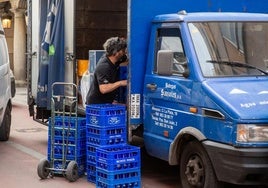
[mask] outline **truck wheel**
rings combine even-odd
[[[37,170],[38,176],[42,179],[43,179],[47,178],[50,172],[49,168],[50,166],[49,162],[47,161],[49,160],[43,159],[39,162]]]
[[[67,178],[70,182],[74,182],[79,178],[78,171],[78,164],[74,161],[70,161],[68,165],[67,164],[66,175],[66,180]]]
[[[10,135],[11,119],[11,109],[9,105],[7,105],[4,116],[3,120],[1,124],[0,131],[0,141],[6,141],[8,140]]]
[[[211,163],[207,154],[199,143],[195,141],[192,141],[185,146],[182,152],[180,163],[180,173],[181,183],[183,188],[220,188],[220,183],[218,182]]]

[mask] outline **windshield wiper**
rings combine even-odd
[[[207,60],[207,62],[212,63],[222,64],[231,66],[240,67],[252,69],[258,70],[259,71],[266,75],[268,75],[268,72],[265,71],[261,69],[251,65],[245,64],[240,62],[232,61],[223,61],[211,60]]]

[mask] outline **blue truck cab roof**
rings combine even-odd
[[[184,11],[179,11],[178,13],[168,14],[164,14],[158,15],[154,17],[153,22],[199,22],[206,21],[204,22],[217,21],[267,21],[268,19],[268,14],[258,13],[247,13],[221,12],[195,12],[187,13]]]

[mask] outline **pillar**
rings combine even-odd
[[[14,74],[16,81],[17,84],[25,84],[26,82],[26,35],[26,26],[25,21],[24,10],[15,10],[14,13]]]
[[[14,32],[13,37],[14,35],[13,52],[13,58],[14,70],[13,70],[16,81],[16,85],[20,85],[21,84],[25,85],[26,83],[27,68],[26,67],[26,31],[25,14],[24,14],[27,7],[26,6],[26,0],[10,0],[11,6],[11,11],[13,12],[14,16],[14,28]]]

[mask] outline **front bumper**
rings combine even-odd
[[[229,145],[214,142],[210,141],[204,141],[203,144],[207,151],[213,166],[218,179],[220,181],[236,184],[245,185],[268,185],[268,148],[236,148]]]

